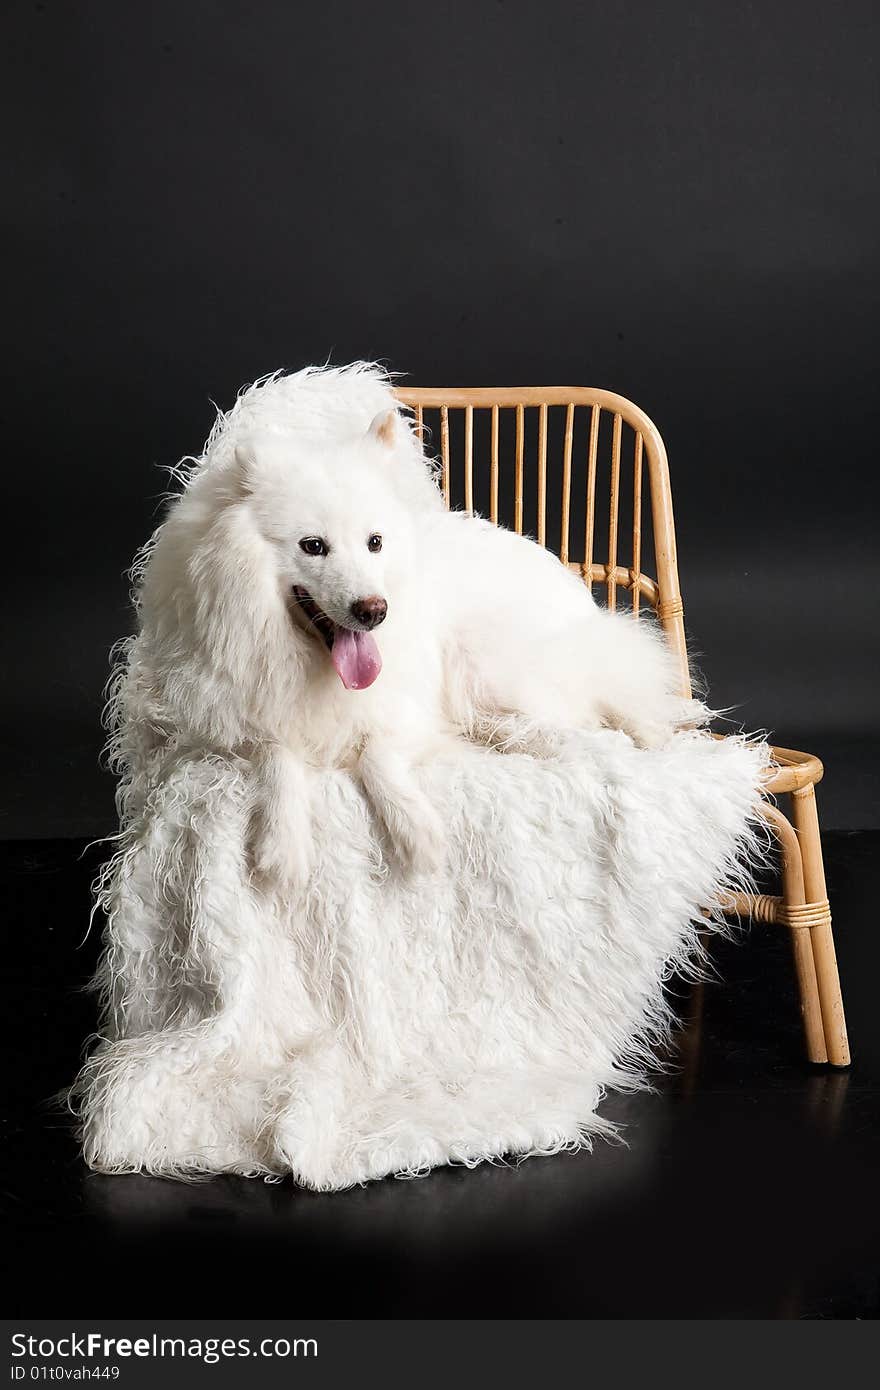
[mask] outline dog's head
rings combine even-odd
[[[413,559],[410,517],[397,483],[398,452],[412,444],[394,409],[378,414],[365,435],[342,444],[291,447],[282,435],[254,435],[236,448],[237,481],[248,512],[273,553],[281,593],[292,620],[329,658],[347,689],[360,690],[372,685],[382,668],[380,625],[394,619],[396,598]]]

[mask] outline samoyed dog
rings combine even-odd
[[[435,472],[381,367],[360,363],[271,377],[244,391],[231,411],[219,418],[202,457],[181,468],[184,485],[135,567],[139,631],[127,646],[111,703],[124,820],[136,814],[168,759],[190,749],[244,756],[256,770],[258,791],[250,848],[254,877],[293,892],[308,879],[312,856],[309,781],[327,767],[348,769],[359,779],[399,872],[435,872],[444,861],[444,811],[419,790],[418,768],[457,738],[527,751],[540,745],[541,730],[617,728],[641,745],[656,746],[681,725],[699,718],[699,707],[678,694],[676,665],[656,629],[597,607],[584,584],[538,544],[470,515],[445,510]]]

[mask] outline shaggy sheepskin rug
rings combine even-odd
[[[671,1022],[661,985],[672,972],[699,968],[698,926],[721,891],[739,884],[759,834],[754,813],[766,750],[759,744],[680,731],[660,750],[638,749],[624,733],[608,730],[548,736],[540,756],[467,744],[419,773],[428,796],[448,809],[448,872],[432,877],[407,876],[387,853],[361,785],[345,771],[327,771],[311,787],[317,857],[300,900],[254,887],[247,865],[246,838],[254,792],[254,770],[246,759],[182,753],[167,764],[104,877],[102,902],[109,919],[101,981],[106,994],[106,1029],[75,1086],[88,1163],[109,1172],[288,1174],[314,1190],[338,1189],[390,1174],[419,1174],[436,1165],[575,1150],[611,1128],[596,1111],[605,1089],[642,1085],[655,1048]]]

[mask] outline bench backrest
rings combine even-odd
[[[603,390],[579,387],[484,387],[476,388],[400,388],[395,395],[413,411],[416,428],[427,451],[439,459],[446,504],[478,512],[548,546],[590,586],[603,585],[610,609],[627,604],[636,618],[646,603],[657,615],[680,664],[683,693],[690,693],[668,462],[663,440],[651,420],[628,399]]]

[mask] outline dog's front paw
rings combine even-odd
[[[307,839],[290,834],[282,835],[277,827],[257,826],[252,841],[253,875],[259,886],[265,889],[291,893],[302,892],[307,885],[312,871],[312,856]]]
[[[413,875],[431,875],[442,869],[446,861],[446,849],[445,838],[441,835],[433,835],[413,834],[404,844],[397,843],[396,848],[398,856],[405,869]]]
[[[396,858],[406,872],[415,875],[427,875],[439,871],[446,862],[446,832],[440,817],[427,801],[413,799],[388,820],[394,821],[388,827]]]

